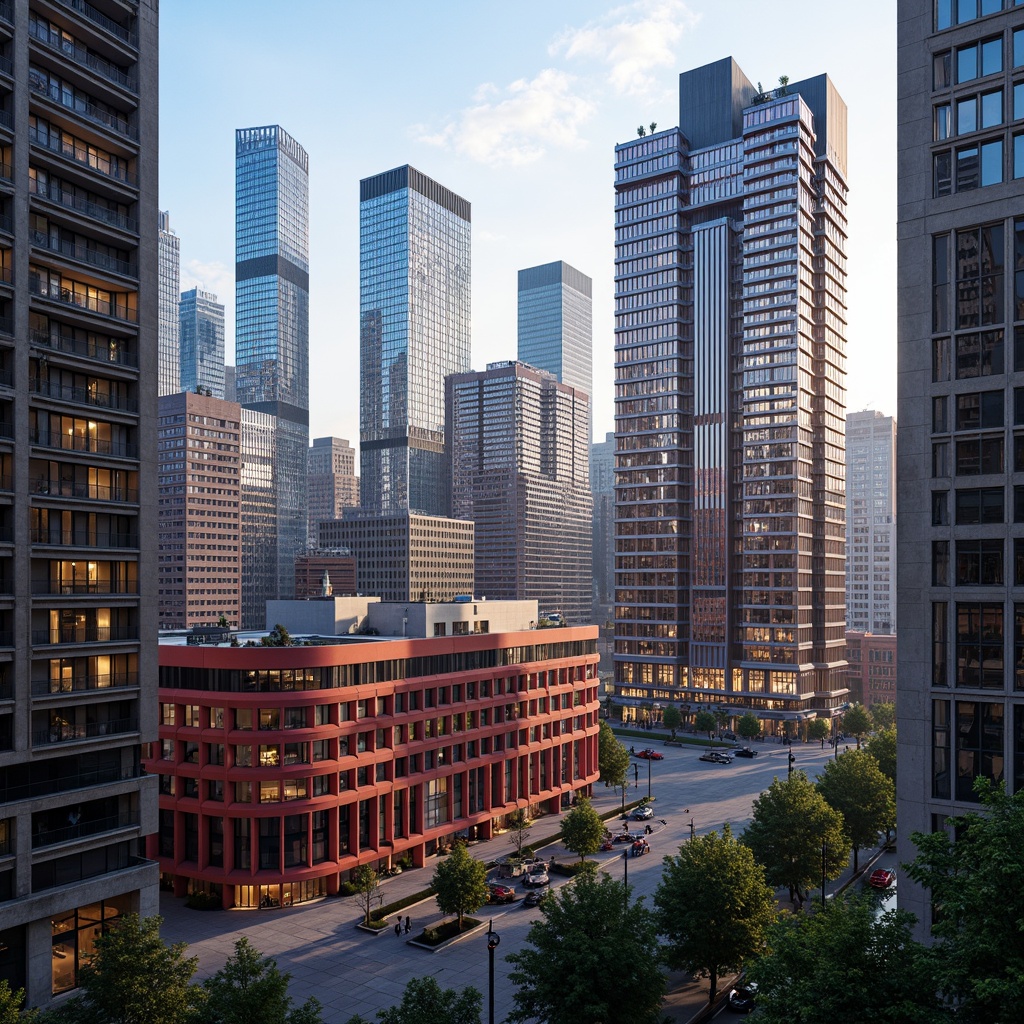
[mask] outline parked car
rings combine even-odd
[[[542,901],[547,895],[550,890],[533,890],[525,895],[522,904],[525,907],[534,907],[539,906]]]
[[[653,808],[648,803],[635,808],[631,813],[631,817],[633,820],[642,821],[650,819],[654,816]]]
[[[742,747],[733,751],[733,756],[741,758],[753,758],[757,757],[759,752],[749,747]]]
[[[634,756],[641,759],[659,761],[664,759],[664,755],[661,753],[651,748],[646,748],[635,753]]]
[[[750,983],[746,986],[735,988],[730,991],[727,1004],[730,1011],[737,1013],[751,1013],[755,1008],[756,993],[757,989],[755,983]]]
[[[534,865],[526,875],[523,880],[523,886],[530,888],[536,888],[545,886],[549,884],[549,876],[543,865]]]
[[[699,760],[706,762],[720,764],[731,764],[732,758],[723,752],[715,750],[711,750],[706,752],[700,756]]]
[[[869,886],[876,889],[886,889],[895,884],[896,880],[896,876],[895,872],[889,869],[880,868],[873,871],[869,878]]]
[[[515,888],[495,883],[489,886],[489,896],[488,903],[495,904],[506,904],[514,902],[516,898],[516,893]]]

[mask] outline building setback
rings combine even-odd
[[[714,704],[735,715],[750,709],[768,724],[831,715],[845,699],[844,620],[844,452],[846,107],[826,75],[761,94],[730,57],[680,75],[680,127],[616,146],[616,690],[629,718],[643,701],[681,700]]]
[[[3,47],[0,198],[6,215],[0,237],[4,273],[0,282],[0,773],[0,979],[27,990],[27,1005],[40,1006],[75,987],[98,933],[126,913],[157,914],[157,865],[144,859],[144,837],[156,829],[155,781],[141,773],[141,743],[156,737],[156,418],[159,371],[161,259],[157,204],[158,18],[156,1],[57,4],[20,0],[0,6],[0,39]]]
[[[194,392],[199,389],[217,399],[225,399],[225,307],[218,302],[215,294],[198,288],[194,288],[181,293],[179,305],[181,372],[180,390]]]
[[[407,164],[360,182],[360,405],[361,502],[372,513],[416,512],[439,516],[450,514],[444,447],[444,383],[446,375],[470,370],[470,203]]]
[[[575,792],[590,793],[598,777],[598,704],[594,627],[269,648],[160,646],[160,741],[152,747],[146,770],[160,777],[159,834],[150,838],[150,851],[177,895],[200,891],[219,897],[226,908],[286,905],[333,894],[359,864],[385,869],[407,857],[417,867],[460,835],[490,839],[513,811],[557,813],[568,806]]]
[[[236,629],[241,619],[241,498],[240,406],[203,395],[185,392],[160,398],[158,435],[159,497],[158,615],[160,629],[169,630],[217,624],[222,616]]]
[[[273,536],[243,534],[243,545],[271,543],[274,573],[244,579],[253,603],[293,596],[295,556],[307,546],[306,493],[306,454],[309,444],[308,415],[309,218],[308,199],[308,158],[304,149],[279,125],[236,130],[236,399],[248,410],[275,417],[272,488],[277,526]],[[253,553],[250,560],[264,560],[264,554]]]
[[[1016,792],[1024,786],[1024,676],[1020,673],[1024,655],[1024,545],[1019,526],[1024,514],[1024,447],[1020,395],[1024,380],[1024,277],[1012,271],[1024,265],[1024,140],[1010,125],[1018,115],[1024,39],[1019,7],[1003,4],[957,5],[900,1],[898,24],[899,138],[898,227],[899,364],[898,537],[898,850],[901,861],[913,860],[912,832],[940,830],[948,818],[978,807],[975,781],[982,777]],[[907,883],[899,902],[917,916],[921,936],[930,935],[934,911],[927,893]]]
[[[447,414],[446,445],[451,459],[452,514],[475,523],[475,580],[477,593],[502,600],[537,600],[541,617],[558,612],[566,623],[579,624],[590,621],[592,596],[590,540],[592,507],[589,486],[589,395],[557,381],[553,375],[520,362],[491,363],[484,372],[451,375],[447,380]]]

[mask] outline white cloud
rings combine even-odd
[[[549,148],[580,148],[584,145],[578,130],[594,113],[594,103],[574,91],[575,79],[564,72],[550,68],[540,71],[532,80],[518,79],[503,90],[490,83],[483,84],[476,91],[474,105],[464,109],[438,132],[431,133],[421,126],[412,130],[419,140],[440,147],[450,147],[460,154],[481,163],[491,165],[521,165],[540,159]]]
[[[609,67],[608,80],[616,92],[633,95],[643,95],[655,87],[656,77],[649,73],[654,69],[677,64],[676,46],[685,33],[697,23],[699,16],[680,0],[634,0],[634,2],[615,8],[581,28],[565,30],[548,48],[552,56],[563,52],[567,59],[594,59]]]
[[[221,261],[205,262],[193,258],[184,262],[180,270],[180,285],[182,292],[196,287],[216,294],[220,303],[230,306],[234,304],[234,268],[225,266]]]

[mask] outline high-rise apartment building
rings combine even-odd
[[[846,107],[826,75],[761,93],[729,58],[680,75],[680,126],[616,146],[616,691],[629,718],[641,700],[681,700],[716,705],[734,716],[751,709],[772,733],[784,722],[831,714],[845,699],[844,620],[844,451]]]
[[[320,521],[341,518],[343,508],[359,506],[359,478],[355,472],[355,450],[347,440],[334,437],[315,438],[307,453],[308,529],[309,542],[314,548],[317,544],[317,526]]]
[[[159,211],[158,216],[159,327],[158,332],[159,395],[171,394],[180,390],[179,310],[178,306],[180,287],[180,240],[171,228],[169,212]]]
[[[850,413],[846,420],[846,545],[847,556],[846,587],[846,630],[884,634],[896,633],[896,420],[874,409]]]
[[[271,542],[276,573],[259,579],[267,591],[256,602],[294,596],[294,558],[307,544],[305,455],[309,444],[308,417],[309,218],[308,201],[308,158],[305,150],[278,125],[236,130],[236,396],[240,404],[252,411],[273,416],[276,423],[272,486],[276,512],[276,532],[273,537],[256,539],[243,530],[244,544]],[[262,561],[266,553],[256,551],[250,558]],[[251,594],[258,581],[245,582]]]
[[[1014,3],[956,4],[900,0],[898,23],[899,138],[898,229],[899,362],[898,539],[899,546],[897,695],[899,751],[898,811],[900,860],[910,861],[915,853],[910,834],[940,829],[948,817],[978,806],[973,784],[978,777],[1005,783],[1011,793],[1024,787],[1024,677],[1021,670],[1024,657],[1024,544],[1019,525],[1024,519],[1024,403],[1024,277],[1012,271],[1024,265],[1024,137],[1016,132],[1024,61],[1024,23]],[[924,891],[908,883],[899,902],[918,917],[923,935],[929,934],[933,909]]]
[[[518,271],[518,357],[520,361],[552,373],[559,381],[585,393],[591,400],[593,395],[592,349],[593,345],[592,320],[592,282],[590,278],[566,263],[559,261]]]
[[[217,625],[222,616],[236,629],[240,624],[241,606],[240,406],[190,391],[160,398],[158,434],[159,500],[158,612],[160,629],[186,629],[198,625]]]
[[[242,589],[241,628],[245,630],[263,629],[266,605],[274,590],[277,577],[277,543],[278,505],[275,485],[276,447],[279,435],[275,416],[241,406],[241,443],[242,465],[241,488]]]
[[[502,600],[537,600],[541,617],[558,612],[564,621],[574,625],[590,622],[592,593],[590,540],[592,507],[589,486],[589,395],[557,381],[553,375],[520,362],[491,363],[485,371],[453,375],[447,379],[447,417],[446,446],[451,460],[452,514],[475,523],[475,581],[478,594]]]
[[[611,610],[614,603],[615,505],[614,469],[615,463],[615,434],[608,432],[603,442],[595,442],[590,447],[590,482],[592,501],[592,562],[593,594],[595,621],[602,625],[611,615]]]
[[[199,390],[217,399],[225,399],[225,307],[217,301],[216,294],[196,288],[181,293],[179,306],[181,371],[180,378],[180,390],[192,392]]]
[[[158,0],[55,3],[19,0],[0,5],[0,154],[0,266],[0,619],[0,979],[27,990],[27,1004],[39,1006],[76,986],[99,933],[126,913],[157,913],[157,865],[145,860],[143,838],[157,829],[155,778],[141,771],[141,746],[156,739],[156,436],[161,260],[158,232]]]
[[[362,506],[373,512],[388,513],[411,510],[432,515],[447,516],[449,503],[444,450],[444,383],[446,375],[470,370],[470,203],[407,164],[360,182],[360,441]]]

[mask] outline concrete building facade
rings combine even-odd
[[[896,634],[878,634],[851,630],[846,633],[847,647],[848,673],[847,678],[851,702],[858,702],[869,708],[877,703],[896,703],[896,661],[897,639]]]
[[[344,508],[359,507],[359,478],[356,472],[355,449],[346,439],[331,437],[314,438],[307,454],[308,531],[310,542],[315,547],[318,523],[322,521],[341,518]]]

